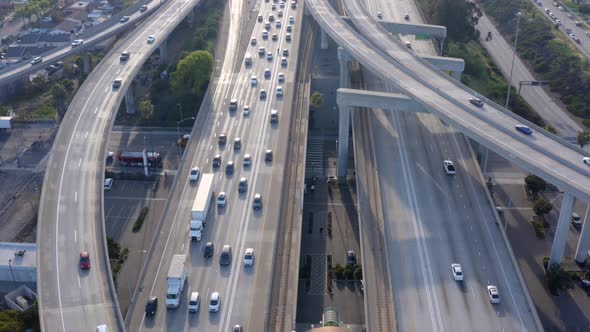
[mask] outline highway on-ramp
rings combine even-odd
[[[61,124],[51,152],[41,197],[37,243],[39,247],[38,262],[38,288],[42,331],[89,331],[95,329],[97,325],[106,324],[111,332],[124,330],[110,273],[106,251],[103,211],[103,185],[106,143],[117,111],[125,90],[143,63],[157,46],[195,5],[198,1],[168,1],[142,24],[138,29],[123,40],[108,54],[88,77],[72,101]],[[83,271],[79,266],[79,255],[81,251],[89,251],[91,268]],[[131,50],[132,54],[127,62],[119,62],[120,50]],[[122,78],[124,83],[120,89],[114,90],[112,84],[115,78]],[[157,42],[153,44],[146,44],[147,35],[155,34]]]
[[[163,225],[139,286],[142,290],[136,298],[129,322],[129,331],[185,331],[189,330],[208,331],[227,331],[239,323],[247,331],[263,331],[268,313],[273,256],[279,218],[289,132],[301,25],[302,10],[289,7],[271,10],[272,2],[259,2],[251,12],[243,1],[229,2],[231,15],[226,52],[219,77],[214,78],[208,95],[200,111],[175,182],[175,187],[163,214]],[[212,201],[201,242],[190,242],[188,230],[192,206],[199,184],[188,182],[188,173],[195,165],[204,173],[214,173],[215,197],[222,191],[227,192],[227,204],[221,208]],[[167,285],[166,279],[172,255],[181,253],[190,256],[188,278],[178,309],[166,309],[165,304]],[[198,291],[202,300],[199,312],[190,314],[187,309],[188,295]],[[157,296],[161,304],[153,317],[145,317],[144,312],[148,296]],[[220,267],[219,255],[223,245],[230,245],[233,253],[230,266]],[[209,298],[214,291],[221,293],[220,312],[208,312]],[[254,248],[255,260],[253,267],[245,267],[243,261],[245,248]],[[270,14],[276,15],[267,41],[261,35]],[[262,211],[254,211],[251,204],[255,193],[261,194],[263,202]],[[203,248],[208,241],[216,247],[212,258],[203,258]],[[238,194],[238,181],[244,176],[248,182],[247,192]],[[279,112],[279,124],[270,124],[270,113],[273,108]],[[221,154],[222,167],[218,169],[211,167],[215,154]],[[225,174],[225,166],[230,159],[236,165],[233,174]],[[227,144],[218,145],[218,135],[224,131],[227,135]],[[237,111],[229,111],[229,101],[233,98],[238,100]],[[273,149],[273,161],[265,162],[265,149]],[[243,166],[244,154],[251,154],[252,166]],[[245,66],[244,60],[246,52],[252,54],[252,66]],[[288,49],[287,66],[280,65],[284,49]],[[233,149],[233,140],[240,137],[242,146],[238,151]],[[282,84],[285,96],[277,98],[275,90]],[[292,26],[291,41],[286,40],[288,24]],[[285,83],[278,83],[278,72],[285,74]],[[243,115],[244,105],[250,105],[250,115]],[[259,97],[262,88],[269,94],[264,100]],[[267,67],[272,75],[266,79],[263,73]],[[261,14],[265,22],[257,22],[256,14]],[[257,75],[257,83],[253,85],[250,78]],[[256,45],[251,45],[251,36],[257,39]],[[265,52],[259,56],[259,47],[265,47]],[[283,18],[278,17],[278,10],[284,10]],[[289,16],[294,16],[294,23],[287,22]],[[281,27],[277,29],[276,20],[281,20]],[[277,34],[277,41],[272,40],[272,34]],[[273,59],[267,59],[269,51]]]

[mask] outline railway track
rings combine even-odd
[[[308,118],[310,66],[310,56],[313,46],[314,34],[309,24],[304,24],[303,38],[306,42],[301,54],[300,70],[296,81],[296,91],[297,95],[294,101],[294,116],[291,120],[291,124],[285,175],[286,183],[283,187],[281,211],[273,264],[274,269],[272,278],[269,307],[265,330],[282,332],[294,330],[296,311],[299,264],[299,248],[301,233],[301,217],[303,202],[303,183],[299,182],[304,179]],[[294,251],[294,240],[297,244]]]
[[[377,168],[369,118],[371,110],[364,109],[352,112],[352,122],[357,178],[360,236],[361,240],[363,273],[363,277],[365,288],[365,322],[367,331],[397,331],[396,327],[387,257],[384,240],[384,221],[382,213],[382,205]],[[361,67],[358,63],[353,63],[351,73],[351,88],[360,89],[365,89],[365,83]]]

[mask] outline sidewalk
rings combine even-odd
[[[556,129],[559,136],[566,138],[575,137],[578,131],[583,129],[566,110],[560,106],[559,101],[555,101],[543,87],[537,86],[523,86],[521,90],[521,95],[525,100],[545,121]],[[505,77],[509,77],[512,60],[512,45],[507,42],[486,15],[479,18],[478,28],[481,32],[480,39],[481,43],[488,52]],[[512,76],[512,84],[517,90],[521,81],[532,81],[536,79],[528,69],[523,61],[517,56],[514,62],[514,66]],[[491,31],[493,38],[489,41],[484,41],[488,31]]]

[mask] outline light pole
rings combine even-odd
[[[13,271],[11,263],[12,263],[12,258],[11,260],[10,258],[8,262],[11,273],[14,286],[16,289],[16,282]]]
[[[177,103],[177,107],[179,108],[180,115],[180,119],[183,119],[182,109],[182,105],[179,103]]]
[[[194,120],[197,118],[193,117],[188,117],[186,118],[181,120],[177,122],[177,133],[179,141],[177,142],[180,144],[178,144],[179,162],[180,164],[180,160],[182,157],[182,152],[181,147],[182,137],[180,137],[179,127],[180,123],[181,123],[187,120]]]
[[[520,19],[522,15],[522,13],[521,12],[517,12],[517,24],[516,29],[515,40],[513,46],[513,54],[511,66],[510,71],[508,84],[506,101],[505,108],[508,109],[509,101],[510,97],[511,85],[513,69],[515,59],[515,55],[518,38],[519,27]]]

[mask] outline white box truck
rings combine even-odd
[[[180,302],[180,298],[187,278],[188,272],[186,264],[187,264],[187,256],[182,254],[177,254],[173,256],[169,269],[167,278],[168,286],[166,300],[166,304],[167,308],[178,308]]]
[[[0,129],[11,129],[12,127],[12,121],[13,117],[11,116],[0,116]]]
[[[207,214],[210,204],[214,190],[214,174],[208,173],[202,175],[198,190],[193,204],[191,216],[193,220],[200,220],[205,225]]]

